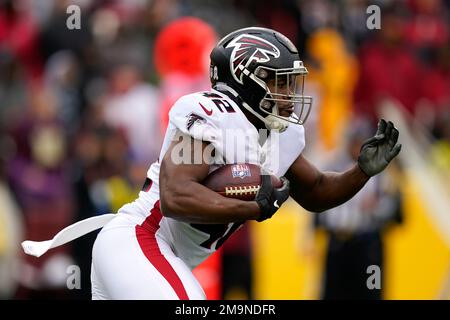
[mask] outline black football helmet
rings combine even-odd
[[[308,73],[301,60],[297,49],[287,37],[277,31],[265,28],[251,27],[237,30],[227,35],[219,41],[211,53],[210,77],[213,87],[218,88],[223,87],[241,100],[243,107],[263,121],[268,128],[283,131],[287,128],[288,123],[304,124],[310,112],[313,97],[303,95],[305,77]],[[278,103],[288,104],[293,111],[289,117],[281,116],[278,111]],[[268,85],[269,81],[274,89],[270,90]]]

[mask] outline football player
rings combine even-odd
[[[169,125],[166,132],[159,160],[151,165],[142,191],[134,202],[124,205],[116,216],[103,227],[94,244],[91,279],[93,299],[204,299],[205,295],[191,271],[219,247],[244,222],[250,220],[263,221],[270,218],[290,196],[307,210],[319,212],[341,204],[356,194],[372,176],[381,172],[400,151],[401,147],[397,142],[399,133],[392,123],[380,120],[375,136],[364,143],[357,162],[350,170],[340,173],[321,172],[302,155],[305,142],[303,125],[311,108],[312,98],[303,94],[304,79],[307,72],[293,43],[279,32],[264,28],[251,27],[238,30],[221,39],[211,53],[210,75],[212,86],[211,91],[194,93],[182,97],[172,107],[169,114]],[[261,175],[262,182],[254,201],[244,201],[224,197],[200,184],[209,174],[222,165],[242,162],[259,164],[266,172],[280,177],[283,186],[275,189],[269,175]],[[179,161],[180,149],[191,161]],[[238,133],[238,139],[228,139],[230,132]],[[261,135],[266,129],[271,133]]]

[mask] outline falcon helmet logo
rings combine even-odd
[[[230,60],[230,69],[234,78],[238,83],[243,84],[243,70],[249,66],[252,61],[256,61],[260,63],[264,63],[269,61],[271,56],[277,59],[280,55],[280,52],[278,48],[270,42],[259,37],[247,34],[242,34],[231,41],[227,46],[227,48],[233,47]]]

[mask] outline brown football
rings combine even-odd
[[[259,188],[261,180],[260,176],[261,172],[260,166],[253,164],[231,164],[229,165],[225,165],[209,174],[203,182],[204,185],[210,189],[226,197],[249,201],[253,201]],[[274,187],[278,188],[282,186],[282,182],[275,176],[271,176]]]

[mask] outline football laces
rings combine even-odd
[[[232,196],[251,195],[256,195],[260,187],[261,186],[232,186],[230,187],[225,187],[225,195],[228,196]]]

